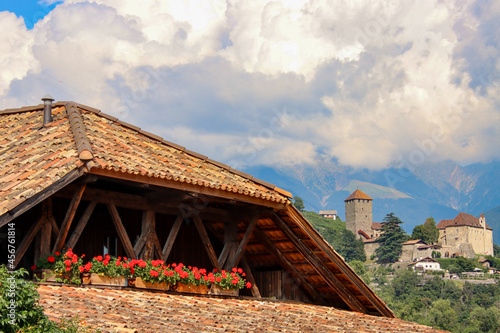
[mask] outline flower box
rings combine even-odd
[[[204,294],[208,294],[209,288],[208,286],[202,284],[197,286],[192,284],[191,284],[178,283],[173,286],[173,289],[177,292],[185,293]]]
[[[54,270],[48,269],[38,269],[34,271],[34,275],[39,279],[37,280],[42,280],[42,282],[56,282],[56,279],[63,279],[66,277],[70,277],[71,274],[57,274]]]
[[[220,295],[235,296],[239,296],[239,289],[224,289],[219,286],[220,285],[212,284],[209,293],[213,295]]]
[[[95,285],[100,285],[121,286],[126,286],[127,284],[127,279],[123,276],[115,277],[99,276],[101,275],[95,273],[91,273],[89,278],[88,280],[88,284]]]
[[[157,283],[153,282],[147,282],[143,280],[139,277],[137,277],[134,282],[131,282],[131,279],[129,279],[129,284],[133,285],[137,288],[146,289],[150,289],[167,291],[170,289],[168,284],[165,282]]]

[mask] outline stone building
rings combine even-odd
[[[346,228],[355,234],[359,238],[369,239],[373,237],[372,220],[372,203],[373,199],[358,189],[347,198],[345,200]]]
[[[444,257],[454,257],[458,256],[473,257],[478,254],[489,255],[494,255],[493,250],[493,237],[492,228],[486,224],[484,215],[482,213],[479,219],[467,213],[459,213],[453,220],[441,220],[437,226],[439,230],[439,245],[443,246]]]
[[[355,234],[356,237],[363,240],[365,248],[365,252],[368,258],[374,254],[376,249],[380,246],[377,240],[381,233],[382,223],[374,222],[372,220],[372,203],[373,199],[357,188],[349,197],[345,199],[346,228]]]

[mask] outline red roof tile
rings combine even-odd
[[[93,328],[98,328],[105,332],[220,332],[284,332],[416,332],[444,332],[430,327],[393,318],[377,317],[354,312],[338,310],[334,308],[289,301],[276,301],[260,299],[250,299],[245,297],[231,298],[196,296],[171,292],[155,292],[132,289],[107,289],[67,286],[41,285],[38,289],[40,296],[40,302],[50,319],[57,320],[61,318],[78,316]]]
[[[155,135],[126,124],[93,108],[71,103],[58,102],[52,107],[53,122],[42,128],[43,105],[18,109],[0,111],[0,140],[3,144],[0,149],[0,164],[7,167],[0,168],[0,216],[6,213],[28,198],[46,189],[75,169],[87,172],[102,170],[117,172],[126,175],[140,175],[164,181],[191,184],[224,192],[230,192],[278,203],[286,203],[291,194],[268,183],[254,179],[249,175],[213,162],[202,155],[182,149],[177,145],[172,145]]]
[[[349,197],[344,200],[344,201],[348,201],[356,199],[370,200],[374,200],[373,199],[360,190],[358,189],[352,193]]]
[[[454,219],[450,220],[442,220],[438,223],[437,228],[440,229],[444,229],[448,227],[461,226],[469,226],[473,227],[482,228],[482,227],[479,222],[479,219],[469,214],[460,212]],[[492,230],[493,229],[486,224],[486,229]]]

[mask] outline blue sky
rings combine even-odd
[[[492,0],[362,1],[297,0],[293,1],[222,1],[98,0],[92,1],[66,0],[50,4],[31,1],[3,1],[0,5],[0,28],[4,33],[0,38],[0,109],[37,104],[47,92],[57,100],[71,100],[97,108],[189,148],[238,168],[254,165],[294,167],[332,159],[353,168],[379,169],[402,166],[415,168],[427,162],[451,159],[464,164],[500,159],[500,2]]]
[[[4,10],[12,12],[19,16],[23,17],[27,28],[32,29],[35,23],[44,17],[61,2],[50,3],[52,4],[42,1],[30,0],[2,0],[0,3],[0,10]]]

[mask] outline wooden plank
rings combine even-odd
[[[126,253],[128,257],[133,259],[137,257],[131,242],[126,231],[124,227],[121,219],[115,205],[111,203],[107,205],[108,209],[110,213],[114,224],[121,242],[124,247]]]
[[[221,270],[216,254],[208,236],[208,235],[201,219],[199,216],[194,216],[193,219],[196,227],[207,252],[208,255],[215,269]]]
[[[84,172],[84,168],[79,169],[75,169],[59,180],[41,192],[32,197],[25,201],[21,204],[8,212],[0,216],[0,228],[2,227],[14,219],[51,196],[58,191],[80,177]]]
[[[77,243],[90,218],[98,202],[94,200],[89,203],[85,211],[74,230],[67,243],[67,247],[73,249]]]
[[[154,250],[155,244],[152,242],[153,238],[152,232],[153,233],[155,229],[155,213],[149,210],[145,210],[142,214],[141,236],[145,241],[144,248],[143,246],[142,252],[135,251],[134,247],[134,252],[139,256],[137,257],[147,260],[154,259]]]
[[[182,215],[178,215],[176,219],[163,248],[162,253],[162,260],[166,262],[169,256],[178,233],[183,222],[183,218]]]
[[[244,253],[244,251],[247,245],[251,235],[253,231],[257,224],[259,218],[260,217],[257,216],[253,217],[249,224],[243,237],[234,256],[233,260],[230,265],[230,267],[236,267],[239,263]]]
[[[220,254],[218,258],[218,261],[221,267],[224,267],[224,265],[231,251],[231,250],[234,246],[234,244],[230,242],[226,242],[224,245],[223,249]]]
[[[245,257],[242,257],[241,260],[242,267],[246,275],[246,280],[252,284],[252,286],[250,289],[252,293],[252,296],[257,298],[261,298],[261,295],[256,283],[255,279],[253,275],[250,267]]]
[[[61,225],[60,231],[54,245],[52,252],[61,251],[63,245],[66,240],[67,235],[81,199],[86,187],[86,184],[80,186],[76,192],[74,193],[73,198],[69,206],[64,219]]]
[[[253,204],[261,206],[270,207],[281,210],[286,208],[286,203],[279,202],[258,198],[243,194],[225,191],[219,189],[196,185],[184,182],[178,182],[178,181],[139,175],[124,173],[118,173],[116,172],[98,168],[94,168],[89,171],[92,174],[132,181],[135,182],[159,186],[169,188],[211,196]],[[278,193],[277,196],[281,196]]]
[[[26,234],[26,235],[19,246],[17,247],[16,252],[16,258],[14,264],[15,268],[17,266],[20,261],[31,244],[36,235],[42,226],[45,222],[47,218],[46,215],[42,215],[36,223],[32,225]]]
[[[395,318],[395,314],[387,306],[366,284],[340,256],[324,239],[293,205],[288,205],[286,211],[287,215],[292,219],[295,224],[305,232],[330,259],[339,269],[342,273],[358,287],[360,291],[372,304],[378,310],[381,315],[391,318]]]
[[[335,275],[330,272],[314,253],[306,246],[288,226],[285,222],[280,219],[276,214],[273,214],[272,219],[290,239],[297,249],[323,278],[328,285],[337,293],[352,310],[363,313],[369,313],[369,312],[352,293],[349,289],[344,286]]]
[[[49,254],[51,249],[50,248],[52,232],[52,226],[49,220],[47,218],[41,227],[40,234],[40,257],[43,257]]]
[[[277,259],[281,266],[289,272],[293,276],[298,280],[297,283],[298,285],[303,287],[307,294],[309,294],[314,301],[325,305],[329,305],[318,292],[311,285],[297,270],[280,251],[265,234],[263,231],[256,227],[253,232],[255,236],[259,239],[270,253]]]

